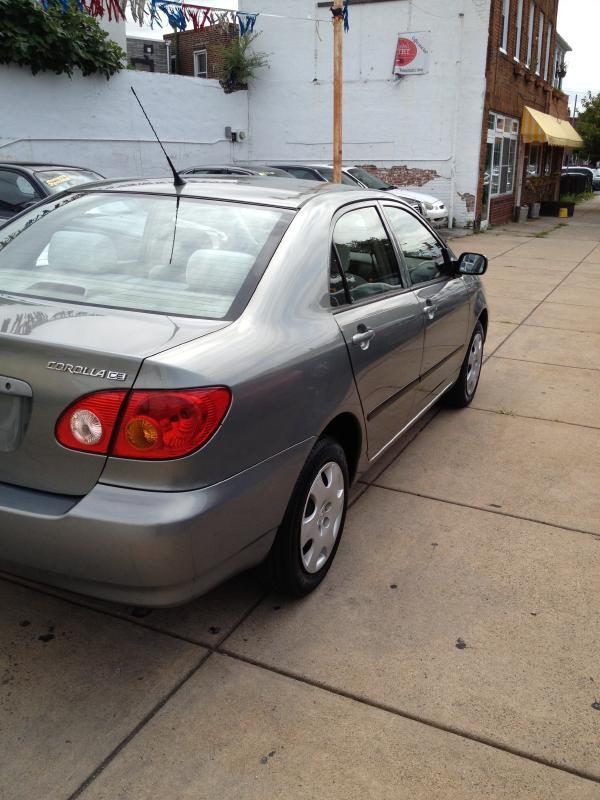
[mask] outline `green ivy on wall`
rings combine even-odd
[[[77,9],[74,4],[66,12],[57,0],[50,0],[46,11],[37,3],[27,0],[0,0],[0,63],[29,66],[33,74],[44,71],[72,76],[75,69],[80,69],[85,76],[100,73],[108,79],[125,66],[126,55],[122,49],[111,40],[95,19]]]

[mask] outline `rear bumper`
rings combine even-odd
[[[98,484],[83,498],[50,502],[52,496],[0,484],[0,570],[117,602],[158,607],[181,603],[205,592],[232,575],[260,562],[268,552],[284,513],[297,477],[314,442],[307,440],[221,483],[198,490],[182,492],[151,492]]]

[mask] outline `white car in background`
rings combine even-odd
[[[430,223],[440,227],[448,225],[448,211],[444,203],[432,195],[392,185],[385,182],[372,173],[358,166],[345,168],[345,172],[353,177],[362,185],[368,188],[386,190],[403,198],[415,200],[420,203],[423,210],[423,214]]]
[[[431,195],[410,190],[403,187],[398,187],[398,191],[404,196],[409,198],[416,199],[425,207],[425,216],[431,224],[442,227],[448,225],[448,209],[442,201]]]

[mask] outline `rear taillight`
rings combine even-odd
[[[229,407],[231,396],[229,391],[225,386],[200,389],[180,390],[167,392],[159,390],[133,391],[128,399],[111,454],[118,457],[152,459],[165,459],[185,456],[198,449],[210,439],[221,423]]]
[[[59,443],[69,448],[93,453],[106,454],[108,450],[122,403],[128,393],[124,390],[99,392],[82,397],[63,412],[56,426],[56,437]]]
[[[231,393],[225,386],[208,388],[166,391],[160,390],[134,390],[128,396],[121,415],[120,410],[127,392],[101,392],[82,398],[65,411],[57,423],[56,435],[59,442],[68,447],[88,452],[109,453],[116,457],[136,459],[168,459],[186,456],[203,446],[216,431],[228,410],[231,400]],[[104,411],[109,396],[112,403],[111,414]]]

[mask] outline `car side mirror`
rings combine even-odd
[[[486,272],[488,265],[488,259],[484,255],[469,252],[461,254],[456,263],[456,270],[459,274],[470,275],[482,275]]]

